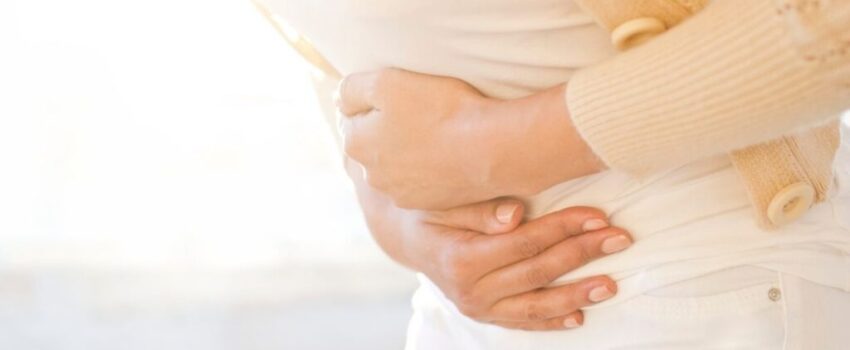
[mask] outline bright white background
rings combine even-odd
[[[137,1],[91,0],[3,0],[0,4],[0,349],[338,349],[399,349],[402,345],[413,276],[381,255],[368,236],[315,101],[305,66],[247,0],[159,0]]]

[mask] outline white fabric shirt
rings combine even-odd
[[[398,67],[424,73],[457,77],[470,83],[487,95],[503,98],[516,98],[562,83],[577,69],[611,56],[615,53],[604,30],[597,25],[570,0],[535,0],[522,2],[511,0],[330,0],[323,1],[262,0],[272,12],[282,18],[301,35],[307,38],[329,62],[343,74],[389,67]]]
[[[559,283],[599,274],[609,274],[619,281],[620,290],[618,296],[597,306],[602,307],[639,295],[653,289],[730,267],[752,265],[798,276],[820,284],[850,291],[850,231],[837,220],[838,215],[850,216],[848,201],[819,204],[801,219],[774,232],[763,231],[756,226],[744,187],[726,156],[701,160],[639,181],[624,174],[609,171],[561,184],[529,200],[531,217],[574,205],[595,206],[607,211],[615,224],[631,231],[637,242],[627,251],[595,261],[560,278]],[[489,96],[504,98],[515,98],[565,82],[576,69],[598,62],[614,54],[608,35],[572,2],[565,0],[341,0],[316,1],[272,0],[267,6],[311,42],[343,74],[391,66],[425,73],[450,76],[467,81]]]

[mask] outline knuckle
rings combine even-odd
[[[538,226],[540,230],[545,230],[546,235],[549,236],[556,237],[560,241],[573,237],[571,233],[567,228],[569,226],[565,224],[570,221],[566,216],[561,213],[554,213],[540,218],[538,222]]]
[[[459,243],[455,243],[443,252],[443,269],[448,278],[457,283],[465,283],[472,278],[473,262],[470,258],[468,252],[464,244]]]
[[[392,88],[393,83],[399,75],[399,70],[394,68],[385,68],[377,72],[374,83],[375,89],[379,91],[383,91],[388,88]]]
[[[473,319],[477,319],[479,315],[478,314],[475,309],[469,306],[459,302],[456,302],[456,305],[460,313],[465,316]]]
[[[393,195],[393,200],[395,205],[400,208],[405,209],[410,209],[419,208],[427,206],[427,202],[420,201],[418,197],[408,191],[404,191],[400,192],[395,192]],[[402,186],[400,189],[404,189]]]
[[[557,307],[560,311],[560,312],[565,314],[574,312],[585,306],[592,305],[586,298],[584,294],[573,289],[571,289],[563,298],[558,301]]]
[[[527,270],[524,275],[525,281],[528,285],[536,287],[541,287],[546,285],[552,280],[544,267],[539,264],[534,264]]]
[[[578,260],[579,263],[583,265],[589,262],[595,258],[597,249],[594,248],[588,243],[584,244],[577,244],[575,249]]]
[[[483,319],[484,315],[483,308],[478,297],[472,291],[462,291],[457,293],[454,299],[456,306],[461,314],[473,319]]]
[[[383,177],[373,172],[367,172],[366,177],[366,181],[369,186],[375,189],[382,190],[382,191],[387,189],[386,183],[383,179]]]
[[[592,259],[590,250],[584,245],[580,244],[576,242],[568,242],[570,243],[565,251],[567,260],[570,266],[578,267],[586,264]]]
[[[525,235],[517,235],[514,241],[514,247],[515,251],[519,254],[519,256],[525,259],[528,259],[538,255],[543,249],[535,242]]]
[[[537,321],[546,319],[545,315],[540,308],[536,303],[527,303],[524,307],[523,311],[523,315],[526,320],[531,321]]]
[[[478,222],[484,223],[488,223],[493,221],[496,219],[495,214],[497,208],[498,208],[497,204],[493,204],[492,206],[479,206],[475,207],[473,213],[474,213],[472,217]]]

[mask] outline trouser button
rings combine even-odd
[[[768,295],[769,299],[773,301],[777,301],[781,299],[781,292],[779,288],[769,288]]]

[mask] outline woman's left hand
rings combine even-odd
[[[397,69],[384,69],[379,71],[349,75],[340,86],[337,103],[342,116],[341,125],[347,155],[363,165],[368,184],[391,197],[399,207],[426,209],[442,209],[504,196],[533,194],[560,182],[597,172],[604,167],[573,127],[564,101],[565,85],[559,86],[525,98],[513,100],[498,100],[485,97],[468,83],[452,78],[426,75]]]

